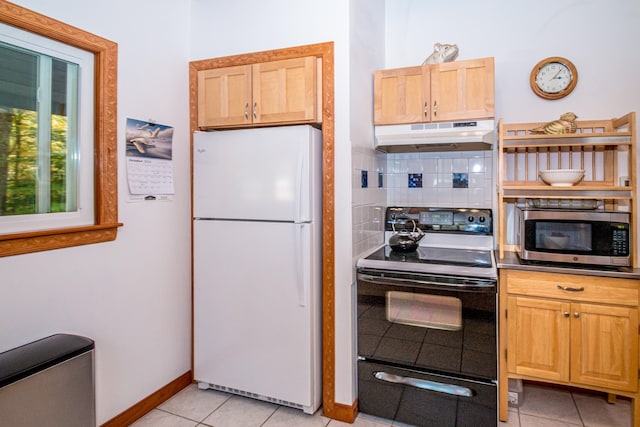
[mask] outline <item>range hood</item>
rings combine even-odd
[[[375,126],[375,148],[379,151],[390,153],[418,152],[453,151],[466,151],[489,150],[493,148],[495,124],[494,120],[478,120],[470,121],[449,122]]]

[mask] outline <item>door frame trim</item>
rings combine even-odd
[[[354,422],[357,412],[357,401],[350,406],[335,403],[335,228],[335,181],[334,177],[335,131],[334,94],[335,90],[334,75],[334,42],[327,42],[315,44],[194,61],[189,63],[190,97],[190,120],[191,160],[193,156],[193,132],[197,130],[198,107],[197,98],[197,72],[202,70],[251,64],[255,63],[314,56],[321,59],[322,67],[322,148],[322,204],[322,337],[322,377],[323,411],[325,416],[347,422]],[[192,372],[193,370],[193,335],[192,337]],[[193,311],[192,313],[192,332],[193,330]]]

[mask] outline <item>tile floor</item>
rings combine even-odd
[[[250,427],[254,426],[271,427],[378,427],[407,426],[359,413],[354,425],[327,418],[321,415],[321,410],[312,416],[304,414],[301,411],[273,404],[211,390],[199,390],[195,384],[186,388],[133,424],[132,427]],[[525,384],[522,403],[519,408],[509,408],[509,423],[498,423],[498,427],[625,427],[630,426],[630,401],[619,398],[616,404],[608,404],[604,395],[571,392],[560,389],[537,385]]]

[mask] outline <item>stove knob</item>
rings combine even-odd
[[[484,223],[486,220],[487,219],[483,216],[480,216],[478,220],[479,220],[480,223]]]
[[[473,216],[469,216],[467,219],[467,220],[469,223],[473,223],[474,222],[474,218]]]

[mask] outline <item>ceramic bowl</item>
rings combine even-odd
[[[567,187],[572,186],[576,184],[582,180],[584,176],[584,170],[572,169],[559,169],[555,170],[540,170],[539,173],[540,178],[546,183],[552,186],[560,186]]]

